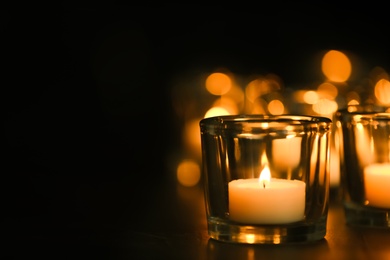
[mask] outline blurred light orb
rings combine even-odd
[[[268,104],[264,99],[260,98],[256,99],[252,106],[251,106],[247,109],[252,109],[247,111],[250,111],[247,113],[256,114],[262,114],[267,113],[267,110]],[[250,102],[249,101],[247,105],[249,105]]]
[[[334,50],[329,50],[324,56],[322,60],[322,71],[323,73],[328,79],[329,80],[333,82],[344,82],[348,80],[351,74],[352,68],[351,62],[350,61],[348,57],[342,52]]]
[[[336,86],[328,82],[324,82],[318,86],[317,90],[319,97],[324,98],[330,99],[334,99],[336,98],[338,94],[338,90]]]
[[[266,80],[262,78],[258,78],[249,82],[245,89],[245,92],[246,98],[252,102],[253,102],[259,97],[264,94],[271,92],[271,88],[267,81],[268,80]]]
[[[304,93],[303,98],[304,102],[308,104],[313,104],[317,103],[319,99],[318,94],[316,91],[309,90]]]
[[[232,86],[232,82],[229,76],[223,73],[211,73],[207,78],[205,84],[206,84],[206,88],[211,94],[216,95],[223,95],[227,93],[231,88]]]
[[[225,95],[213,102],[213,107],[217,107],[224,108],[230,114],[238,114],[239,109],[236,103],[233,99],[229,97],[225,97],[225,96]]]
[[[321,115],[329,115],[337,111],[338,107],[338,105],[336,101],[325,99],[319,99],[317,103],[313,104],[312,107],[313,111]]]
[[[254,101],[261,96],[281,89],[281,85],[277,76],[275,75],[268,75],[268,77],[259,77],[249,82],[247,86],[245,88],[245,94],[247,99],[252,102],[256,102]]]
[[[349,106],[355,105],[359,105],[359,101],[354,99],[350,100],[347,104]]]
[[[390,83],[388,80],[384,79],[381,79],[377,81],[374,88],[375,92],[375,96],[378,100],[379,101],[384,104],[390,104]]]
[[[213,107],[209,109],[206,113],[204,117],[205,118],[207,118],[215,116],[230,115],[229,110],[228,112],[225,108],[221,107]]]
[[[276,115],[284,114],[283,113],[285,108],[284,107],[283,103],[279,100],[275,99],[275,100],[270,101],[268,105],[268,110],[271,114]]]
[[[360,94],[355,91],[349,91],[349,92],[345,94],[348,105],[350,104],[353,105],[359,104],[361,103],[361,99]]]
[[[293,92],[292,98],[294,102],[299,103],[305,103],[304,99],[305,93],[306,95],[307,90],[299,89]]]
[[[242,107],[244,105],[245,101],[245,95],[243,90],[240,86],[234,85],[232,85],[232,86],[228,92],[222,96],[220,97],[223,99],[229,99],[233,101],[234,101],[235,105],[238,109]]]
[[[195,186],[199,182],[201,174],[199,164],[192,160],[184,160],[178,165],[177,170],[177,179],[180,184],[184,186],[189,187]]]

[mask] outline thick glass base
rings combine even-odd
[[[344,202],[344,209],[345,213],[346,221],[348,225],[365,227],[386,228],[390,228],[390,209],[382,209],[370,207],[365,206],[356,204],[351,202]]]
[[[317,241],[323,239],[326,234],[326,219],[324,216],[321,220],[315,223],[307,223],[303,221],[291,224],[275,225],[250,225],[228,222],[223,220],[213,219],[208,219],[208,228],[210,237],[215,240],[233,243],[258,244],[284,244],[307,243]]]

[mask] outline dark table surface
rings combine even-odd
[[[2,235],[6,240],[5,249],[2,254],[6,254],[8,258],[2,259],[25,259],[33,257],[43,259],[213,259],[390,259],[390,230],[384,230],[349,227],[345,222],[344,213],[338,198],[332,198],[330,205],[327,233],[323,240],[309,244],[289,245],[258,245],[232,244],[216,241],[208,237],[202,186],[185,187],[175,182],[174,177],[170,181],[165,180],[159,185],[143,185],[132,182],[129,178],[123,178],[117,181],[103,182],[83,182],[79,180],[77,185],[68,179],[56,187],[51,189],[50,199],[46,198],[48,189],[45,182],[41,183],[42,193],[36,192],[29,197],[27,193],[22,192],[23,198],[13,200],[2,224]],[[31,182],[34,186],[39,185],[36,180]],[[67,194],[61,196],[62,191]]]

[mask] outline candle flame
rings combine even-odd
[[[268,165],[265,165],[265,166],[261,172],[259,178],[259,183],[263,185],[263,188],[265,188],[269,186],[271,177],[270,169],[269,169]]]

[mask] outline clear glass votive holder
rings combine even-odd
[[[336,112],[334,119],[336,126],[336,137],[338,135],[340,156],[340,181],[343,205],[347,224],[353,226],[384,228],[390,228],[390,107],[366,105],[364,106],[349,106]]]
[[[332,120],[324,117],[297,115],[232,115],[206,118],[200,121],[202,152],[202,164],[208,232],[211,238],[219,241],[252,244],[272,244],[305,243],[323,239],[326,233],[329,198],[329,148]]]

